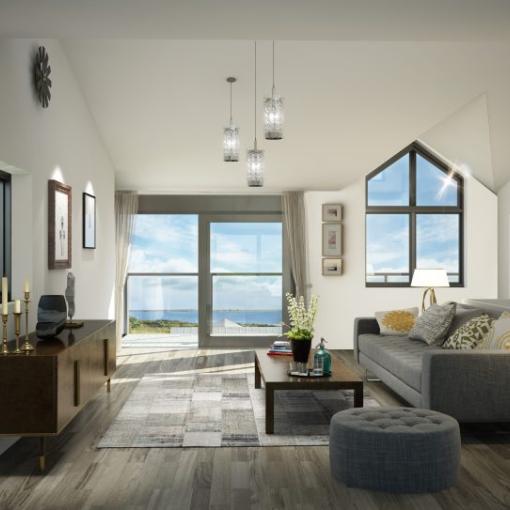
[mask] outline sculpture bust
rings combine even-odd
[[[75,313],[75,277],[73,273],[69,271],[67,274],[67,286],[65,292],[65,296],[67,301],[68,309],[69,320],[72,322],[73,317]]]

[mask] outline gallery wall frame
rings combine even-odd
[[[342,257],[342,223],[327,222],[322,224],[322,255],[325,257]]]
[[[69,269],[72,265],[72,187],[55,180],[48,180],[48,269]]]
[[[96,198],[94,195],[84,192],[82,200],[82,245],[84,249],[96,249]]]

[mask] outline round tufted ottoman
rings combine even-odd
[[[390,492],[432,492],[446,489],[456,483],[460,461],[460,450],[461,444],[459,426],[454,418],[441,413],[425,409],[395,407],[391,408],[362,409],[355,408],[339,412],[332,417],[330,428],[330,459],[331,469],[334,477],[348,486]]]

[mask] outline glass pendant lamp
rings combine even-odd
[[[232,85],[237,81],[235,77],[228,77],[226,81],[230,86],[230,118],[229,125],[224,128],[223,148],[224,154],[224,162],[239,162],[239,150],[240,146],[239,133],[239,128],[233,123],[232,114]]]
[[[254,142],[253,149],[247,151],[247,182],[249,187],[263,187],[264,169],[264,151],[257,148],[257,110],[256,106],[257,102],[257,44],[255,40],[254,45]]]
[[[283,138],[284,109],[283,106],[283,98],[275,93],[275,43],[273,39],[272,52],[272,92],[271,97],[264,99],[264,123],[265,139],[270,140],[279,140]]]

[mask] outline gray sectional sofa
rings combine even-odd
[[[439,346],[429,346],[423,342],[400,336],[380,336],[378,323],[375,318],[356,318],[354,328],[354,353],[356,361],[369,372],[373,374],[413,406],[431,409],[445,413],[462,422],[510,422],[510,351],[492,351],[476,350],[464,351],[443,349]],[[499,316],[501,311],[508,310],[507,306],[488,302],[474,301],[467,304],[482,309],[493,316]]]

